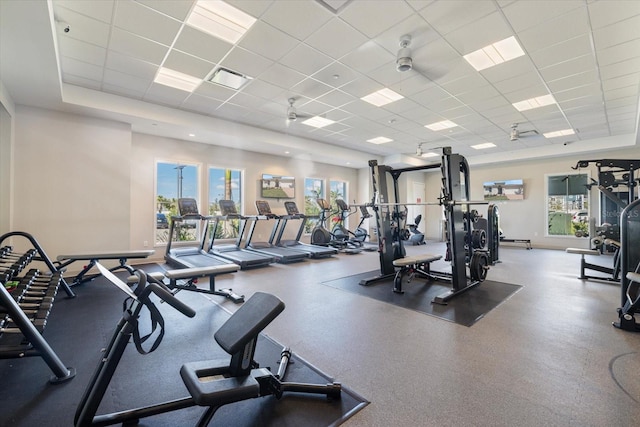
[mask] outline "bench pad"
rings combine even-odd
[[[236,264],[223,264],[225,265],[220,265],[201,267],[186,268],[182,269],[169,270],[164,273],[164,276],[171,280],[177,280],[198,277],[205,277],[225,273],[238,271],[240,267]]]
[[[592,255],[599,256],[600,252],[596,250],[589,249],[575,248],[566,248],[566,252],[569,253],[585,255]]]
[[[422,254],[415,256],[402,258],[393,261],[393,265],[396,267],[403,267],[417,264],[421,264],[428,263],[442,259],[442,255]]]

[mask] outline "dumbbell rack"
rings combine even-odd
[[[69,298],[76,297],[62,276],[63,271],[56,268],[34,237],[26,232],[11,232],[0,236],[0,359],[17,358],[35,356],[42,357],[54,374],[50,379],[51,383],[56,384],[72,379],[75,375],[75,369],[65,366],[42,335],[59,287],[62,286]],[[12,246],[3,245],[4,241],[13,237],[22,237],[28,240],[32,248],[23,253],[15,253]],[[44,263],[48,269],[46,273],[36,268],[32,268],[34,262]]]

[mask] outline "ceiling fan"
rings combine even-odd
[[[309,116],[298,114],[296,107],[294,106],[296,99],[292,97],[288,99],[289,107],[287,108],[286,113],[286,125],[289,126],[290,122],[296,121],[299,118],[306,118]]]
[[[412,42],[412,37],[410,34],[406,34],[400,37],[399,44],[400,48],[397,53],[396,62],[396,70],[399,72],[404,72],[413,71],[433,81],[447,72],[441,66],[438,70],[437,61],[432,61],[428,68],[417,65],[414,61],[413,53],[410,46]]]
[[[516,141],[522,138],[535,136],[540,134],[539,133],[536,129],[524,130],[522,131],[518,129],[518,124],[520,123],[515,123],[511,125],[510,138],[511,141]]]

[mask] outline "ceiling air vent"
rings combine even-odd
[[[214,72],[209,81],[235,90],[239,90],[242,87],[249,81],[253,78],[242,74],[225,68],[220,67]]]
[[[336,15],[340,13],[348,4],[352,2],[352,0],[315,0],[320,4]]]

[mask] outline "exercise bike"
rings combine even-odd
[[[284,310],[284,303],[273,295],[257,292],[238,309],[214,334],[215,341],[230,355],[232,359],[185,363],[179,371],[190,396],[148,406],[101,415],[96,414],[130,339],[141,354],[150,353],[158,347],[163,337],[164,318],[150,298],[152,293],[187,317],[195,317],[195,311],[177,299],[163,283],[153,275],[148,276],[141,269],[134,272],[137,282],[134,290],[100,264],[95,265],[104,276],[127,295],[123,315],[78,405],[74,419],[75,427],[101,426],[121,423],[125,425],[136,425],[141,418],[200,405],[207,408],[198,422],[198,426],[207,426],[217,410],[224,405],[263,396],[273,395],[279,400],[285,392],[324,394],[328,398],[341,399],[341,386],[338,382],[324,385],[282,382],[292,352],[287,348],[283,349],[277,375],[266,368],[260,368],[253,358],[259,333]],[[152,332],[145,337],[139,337],[138,320],[145,307],[151,315]],[[153,334],[158,325],[161,330],[148,352],[142,349],[142,343]]]

